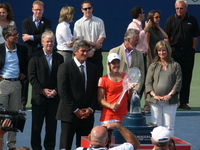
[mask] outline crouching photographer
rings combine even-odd
[[[2,147],[3,141],[3,137],[6,132],[10,132],[11,130],[11,132],[17,134],[15,133],[19,131],[23,132],[24,127],[26,119],[26,117],[25,119],[26,114],[21,112],[8,110],[4,109],[3,105],[0,104],[0,150]],[[17,148],[14,147],[10,149],[14,150]],[[12,142],[16,143],[16,138],[15,141]],[[7,135],[7,139],[9,138]]]
[[[10,119],[7,118],[1,122],[0,131],[0,150],[2,150],[3,144],[3,139],[4,135],[7,131],[4,130],[5,126],[7,129],[7,127],[12,128],[12,123]]]

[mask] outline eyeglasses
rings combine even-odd
[[[141,14],[145,14],[144,10],[142,13],[141,11]]]
[[[18,36],[20,34],[17,32],[11,35],[8,36]]]
[[[86,11],[88,9],[89,10],[93,8],[91,7],[87,7],[89,8],[81,8]]]
[[[44,10],[42,9],[34,9],[34,11],[40,11],[40,12]]]
[[[178,9],[182,10],[184,8],[181,8],[177,7],[176,10],[180,10]]]

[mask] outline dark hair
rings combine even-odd
[[[137,6],[133,8],[132,9],[130,13],[130,14],[133,19],[137,19],[140,13],[141,15],[142,11],[142,7],[141,6]]]
[[[5,36],[10,36],[11,35],[11,31],[16,30],[17,30],[16,26],[12,25],[8,25],[4,27],[3,26],[2,34],[5,40]]]
[[[76,40],[73,46],[73,49],[78,51],[81,47],[86,46],[89,48],[92,46],[86,41],[84,40]]]
[[[83,5],[83,4],[88,3],[93,7],[91,2],[89,1],[85,1],[81,3],[81,9]]]
[[[160,12],[157,10],[153,10],[149,12],[147,18],[147,20],[151,20],[152,22],[152,28],[154,31],[157,30],[156,25],[155,27],[154,17],[155,13],[158,13],[160,16]]]
[[[11,6],[7,3],[1,3],[0,6],[0,8],[4,8],[7,12],[8,13],[7,18],[7,20],[12,21],[14,20]]]

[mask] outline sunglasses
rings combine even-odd
[[[89,10],[93,8],[91,7],[87,7],[89,8],[81,8],[86,11],[88,9]]]

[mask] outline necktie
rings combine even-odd
[[[84,69],[84,65],[82,65],[80,66],[81,70],[81,73],[83,77],[84,84],[85,86],[85,76]]]
[[[40,21],[39,20],[35,20],[35,24],[37,29],[38,29]]]

